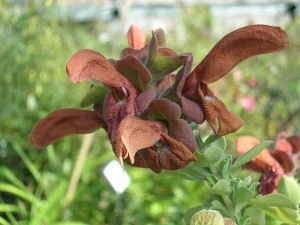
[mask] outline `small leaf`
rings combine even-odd
[[[263,141],[257,146],[248,151],[239,157],[238,158],[234,163],[232,167],[231,166],[232,171],[234,171],[238,169],[240,167],[253,159],[262,151],[267,147],[273,143],[272,141]]]
[[[214,146],[219,148],[223,150],[225,150],[227,145],[226,140],[224,136],[218,136],[214,134],[213,135],[209,135],[205,140],[204,142],[205,146]]]
[[[286,196],[282,194],[276,193],[271,193],[273,194],[263,195],[259,195],[250,201],[251,204],[262,207],[280,207],[289,208],[295,210],[296,210],[296,206],[294,202],[289,198]]]
[[[287,196],[296,204],[300,204],[300,185],[297,181],[293,176],[288,176],[284,175],[280,180],[278,186],[278,192]]]
[[[225,179],[223,179],[219,180],[211,189],[211,192],[215,194],[222,195],[224,195],[230,192],[231,190],[230,183],[229,181]]]
[[[252,197],[254,193],[254,191],[250,190],[248,189],[250,188],[245,187],[241,187],[236,189],[233,191],[233,198],[236,204],[236,205],[243,204],[249,201]]]
[[[81,107],[87,107],[93,104],[100,103],[102,103],[104,100],[105,96],[107,92],[107,90],[103,85],[102,87],[98,86],[91,86],[91,87],[89,91],[82,101],[81,103]]]
[[[223,150],[217,147],[212,146],[208,148],[204,151],[204,156],[211,165],[213,165],[219,162],[221,159],[223,152]]]
[[[184,62],[188,59],[186,55],[182,54],[183,55],[169,56],[160,56],[159,53],[159,48],[162,40],[158,40],[160,41],[159,43],[156,35],[153,31],[152,36],[152,37],[149,44],[149,56],[147,64],[147,67],[151,73],[153,78],[153,80],[158,80],[171,73],[177,69],[184,64]]]

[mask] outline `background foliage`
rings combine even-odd
[[[111,28],[107,24],[91,23],[79,24],[69,20],[58,20],[55,15],[55,5],[50,1],[41,2],[27,1],[27,5],[13,4],[5,0],[0,0],[0,51],[1,61],[0,68],[1,102],[0,113],[1,117],[0,128],[0,224],[148,224],[184,224],[184,213],[190,207],[198,205],[206,199],[208,194],[202,183],[184,180],[166,175],[157,175],[147,170],[125,167],[133,182],[125,193],[117,196],[101,174],[101,169],[110,160],[115,158],[104,132],[97,132],[93,140],[91,148],[84,164],[82,176],[75,190],[74,200],[70,204],[66,204],[66,193],[74,168],[83,137],[77,136],[66,138],[42,151],[35,149],[29,144],[28,135],[36,122],[50,112],[58,108],[79,107],[80,101],[86,92],[87,84],[74,85],[68,79],[65,72],[65,64],[74,52],[83,48],[95,49],[107,57],[117,58],[119,50],[127,45],[125,36],[114,37],[105,42],[99,42],[95,31],[109,32]],[[291,134],[300,132],[299,122],[300,94],[300,79],[298,74],[300,57],[299,53],[300,43],[298,36],[299,32],[299,20],[286,27],[292,46],[281,53],[253,58],[242,64],[232,72],[239,71],[241,75],[238,79],[234,76],[228,76],[217,83],[214,90],[230,108],[246,120],[246,125],[237,133],[228,136],[229,151],[234,151],[233,143],[235,137],[245,134],[253,135],[261,139],[271,139],[280,131],[287,131]],[[191,9],[182,7],[183,13],[177,30],[167,31],[169,46],[183,52],[194,52],[194,62],[198,64],[219,38],[211,38],[210,31],[212,20],[206,8],[200,7]],[[252,95],[258,101],[255,110],[249,113],[243,110],[238,100],[245,95]],[[204,133],[211,132],[204,124],[202,128]],[[249,85],[250,80],[256,80],[255,85]],[[205,21],[197,23],[193,21]]]

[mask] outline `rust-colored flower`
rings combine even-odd
[[[265,149],[251,161],[247,163],[244,167],[251,170],[262,173],[262,175],[258,189],[261,194],[268,194],[274,192],[276,192],[278,183],[281,177],[286,174],[291,175],[295,174],[298,170],[300,165],[299,163],[300,139],[300,135],[295,135],[288,137],[287,134],[282,132],[277,135],[275,142],[273,151]],[[259,144],[260,142],[259,140],[253,137],[249,136],[245,136],[237,138],[236,143],[237,152],[241,155]]]
[[[206,120],[217,135],[224,135],[238,130],[243,124],[244,121],[228,110],[222,101],[218,99],[208,87],[208,84],[215,82],[227,74],[231,69],[244,60],[252,56],[278,51],[288,46],[288,39],[286,33],[278,27],[263,25],[251,25],[236,30],[228,34],[220,40],[200,63],[195,68],[191,73],[192,60],[192,56],[190,56],[183,69],[179,72],[177,80],[177,87],[172,90],[176,90],[181,102],[183,112],[186,117],[199,124]]]
[[[227,110],[226,106],[217,98],[206,85],[222,77],[238,63],[251,56],[279,50],[287,46],[287,39],[285,33],[279,28],[260,25],[243,28],[233,32],[226,36],[218,43],[201,63],[192,72],[192,53],[179,53],[167,47],[165,33],[161,28],[153,31],[151,39],[147,45],[142,31],[131,25],[128,34],[129,47],[122,50],[119,59],[107,59],[97,51],[85,49],[79,51],[73,55],[67,64],[66,71],[71,81],[75,83],[90,80],[91,84],[89,91],[80,104],[83,108],[93,106],[93,110],[73,109],[61,109],[51,113],[37,124],[30,135],[30,140],[35,147],[42,148],[67,135],[81,133],[89,133],[101,128],[106,130],[116,155],[121,163],[125,162],[133,166],[149,168],[158,174],[162,169],[173,170],[182,168],[192,161],[197,159],[192,155],[196,148],[196,141],[191,128],[185,119],[189,119],[199,124],[206,120],[208,121],[217,135],[223,135],[234,131],[241,126],[243,121]]]
[[[92,83],[89,91],[81,103],[82,108],[93,105],[93,111],[77,109],[62,109],[52,112],[38,123],[34,128],[30,136],[31,143],[38,148],[42,148],[67,135],[88,133],[104,127],[108,134],[114,150],[120,162],[125,162],[134,166],[149,168],[159,174],[163,169],[172,170],[182,168],[192,161],[196,160],[193,154],[196,148],[196,142],[191,128],[187,122],[181,118],[181,107],[176,103],[164,98],[159,98],[159,93],[166,89],[169,84],[168,79],[170,73],[183,65],[187,56],[178,54],[174,51],[165,47],[166,43],[164,32],[160,29],[154,32],[150,43],[146,45],[142,33],[136,28],[132,26],[128,33],[129,48],[122,50],[120,60],[108,59],[96,51],[90,50],[81,50],[74,54],[67,64],[66,69],[70,80],[76,83],[91,79]]]

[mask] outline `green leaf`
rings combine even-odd
[[[0,170],[0,177],[5,178],[9,181],[14,185],[21,189],[26,190],[26,186],[14,175],[12,171],[5,167],[1,167]]]
[[[207,168],[201,167],[188,166],[187,167],[174,171],[163,170],[161,174],[164,174],[179,177],[184,178],[182,179],[193,180],[202,181],[207,180],[207,176],[211,173],[210,172]],[[191,162],[190,164],[192,164]]]
[[[213,165],[217,163],[221,160],[223,152],[223,150],[217,147],[213,146],[212,146],[208,148],[204,151],[204,157],[206,158],[210,165]]]
[[[211,189],[211,192],[215,194],[222,195],[224,195],[230,192],[231,190],[230,183],[229,181],[225,179],[223,179],[219,180]]]
[[[249,201],[252,197],[254,193],[254,191],[250,190],[248,189],[250,188],[245,187],[241,187],[236,189],[233,191],[233,198],[236,204],[236,205],[243,204]]]
[[[287,196],[296,204],[300,204],[300,185],[297,181],[293,176],[288,176],[284,175],[280,180],[278,186],[278,192]]]
[[[81,103],[81,106],[82,108],[87,107],[91,105],[96,103],[100,103],[104,101],[105,96],[107,92],[107,89],[103,86],[94,86],[93,84],[87,94],[84,98]]]
[[[227,145],[226,140],[227,139],[223,136],[218,136],[214,134],[213,135],[209,135],[209,136],[205,138],[204,145],[207,147],[212,146],[217,147],[223,150],[225,150]]]
[[[256,146],[239,157],[237,159],[234,163],[231,168],[232,172],[233,172],[237,171],[240,167],[253,159],[262,151],[267,147],[273,143],[272,141],[263,141],[257,146]]]
[[[265,223],[265,214],[262,210],[257,207],[253,206],[249,206],[251,207],[247,207],[244,212],[243,215],[240,220],[240,223],[244,225],[248,224],[255,225],[264,225]]]
[[[300,217],[299,212],[298,212],[295,210],[287,208],[271,207],[266,207],[262,209],[268,217],[269,218],[271,218],[279,223],[277,223],[275,224],[298,225],[300,222]],[[270,221],[270,219],[267,220]]]
[[[5,212],[5,213],[9,212],[14,213],[19,212],[19,207],[15,205],[11,204],[9,204],[1,203],[0,206],[0,211],[1,213]]]
[[[157,38],[155,34],[156,33],[152,33],[152,38],[149,44],[149,56],[147,64],[147,68],[148,68],[153,78],[153,80],[158,80],[171,73],[183,65],[187,58],[185,55],[169,56],[159,56],[159,52],[158,49],[159,47]]]
[[[45,224],[46,222],[49,224],[53,224],[53,222],[60,218],[62,212],[63,202],[64,199],[67,186],[67,182],[64,180],[59,183],[56,186],[52,191],[47,197],[47,198],[44,202],[38,201],[34,202],[36,203],[36,208],[35,213],[32,220],[31,219],[31,224]]]
[[[273,194],[263,195],[259,195],[250,201],[250,205],[251,204],[262,207],[278,207],[289,208],[295,210],[297,208],[295,204],[291,199],[284,195],[279,193],[271,193]]]
[[[4,192],[9,193],[16,196],[21,198],[29,202],[32,202],[34,200],[34,196],[30,193],[25,190],[23,190],[13,185],[8,184],[4,183],[0,183],[0,193],[1,191]]]

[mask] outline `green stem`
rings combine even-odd
[[[69,206],[73,199],[80,177],[82,173],[83,167],[87,157],[93,140],[94,134],[95,133],[90,133],[92,134],[88,134],[84,135],[83,141],[79,151],[72,175],[71,178],[66,194],[64,204],[64,209],[65,209]]]
[[[227,211],[231,218],[234,214],[235,216],[235,208],[233,203],[230,199],[228,195],[224,194],[226,195],[223,195],[221,196],[226,207]]]

